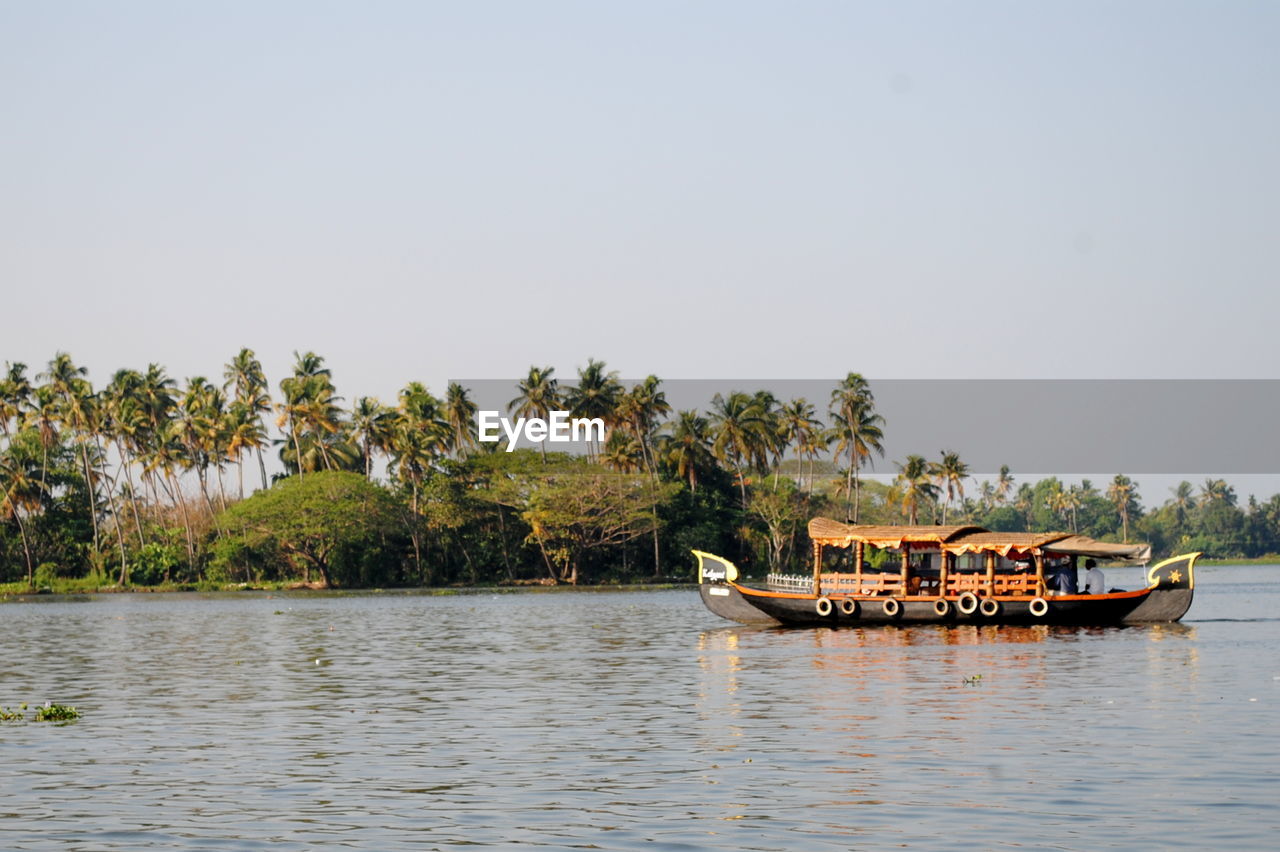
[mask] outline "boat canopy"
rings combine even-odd
[[[936,525],[897,526],[891,525],[851,525],[825,518],[815,518],[809,522],[809,535],[814,544],[844,548],[858,542],[883,549],[902,549],[904,545],[932,545],[945,552],[956,554],[993,552],[1007,558],[1013,553],[1024,555],[1068,555],[1092,557],[1130,565],[1144,564],[1152,557],[1150,544],[1121,544],[1097,541],[1089,537],[1062,532],[994,532],[975,525],[940,526]]]
[[[1098,541],[1085,536],[1073,535],[1057,540],[1045,548],[1049,553],[1093,557],[1126,564],[1137,565],[1144,564],[1150,560],[1152,551],[1150,544],[1141,543],[1135,544],[1123,544]]]
[[[900,526],[892,525],[852,525],[821,517],[811,520],[808,526],[809,535],[812,541],[819,544],[846,547],[853,543],[860,542],[884,549],[900,549],[903,543],[918,543],[941,544],[967,532],[981,532],[983,528],[970,525],[943,526],[933,525]]]

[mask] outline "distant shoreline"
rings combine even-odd
[[[215,587],[199,588],[189,584],[178,586],[139,586],[124,588],[113,586],[79,589],[46,590],[34,592],[28,590],[0,592],[0,603],[16,603],[91,596],[204,594],[232,596],[247,593],[272,597],[278,595],[296,597],[407,596],[439,597],[496,594],[582,592],[608,592],[694,590],[698,584],[690,582],[661,581],[652,583],[585,584],[473,586],[461,587],[331,588],[310,588],[303,586],[283,586],[231,584]]]

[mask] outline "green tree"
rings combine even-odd
[[[524,484],[529,496],[522,517],[530,528],[530,542],[537,545],[555,580],[575,584],[582,579],[583,560],[592,551],[617,547],[649,532],[654,521],[650,508],[653,498],[648,478],[613,474],[579,474],[532,476]],[[679,487],[669,483],[662,486],[659,499],[668,498]]]
[[[527,377],[516,385],[520,394],[508,403],[508,413],[513,414],[517,417],[548,419],[551,411],[558,410],[562,401],[557,379],[553,378],[554,368],[531,366]],[[540,443],[543,462],[548,460],[544,440]]]
[[[0,433],[9,438],[11,422],[20,428],[24,416],[31,406],[31,399],[34,389],[26,375],[27,366],[20,362],[6,362],[4,377],[0,381]]]
[[[716,469],[716,461],[713,451],[714,439],[710,421],[693,410],[681,410],[673,421],[665,424],[666,432],[658,436],[657,450],[661,458],[674,469],[676,476],[688,483],[691,491],[697,493],[698,483]]]
[[[958,496],[962,501],[964,497],[963,481],[969,475],[969,466],[960,459],[958,453],[943,450],[941,454],[941,459],[935,469],[935,473],[940,494],[946,495],[943,504],[942,523],[946,524],[948,511],[951,501]]]
[[[375,398],[365,396],[358,398],[352,410],[350,425],[352,439],[361,447],[366,479],[371,477],[374,450],[385,451],[391,447],[394,438],[396,425],[394,411],[384,406]]]
[[[933,482],[931,467],[922,455],[907,455],[905,462],[897,465],[899,472],[895,482],[895,487],[898,493],[898,499],[909,524],[918,524],[918,512],[920,503],[936,500],[938,493],[938,488]]]
[[[91,463],[89,446],[92,441],[89,425],[90,421],[89,409],[92,404],[94,395],[91,385],[84,378],[88,373],[87,368],[75,365],[68,353],[58,352],[48,365],[47,371],[37,378],[47,381],[52,394],[57,400],[57,418],[69,431],[80,452],[86,486],[89,511],[93,529],[93,545],[96,551],[99,547],[99,534],[96,477]]]
[[[1138,511],[1137,504],[1139,497],[1136,491],[1136,485],[1128,477],[1121,474],[1117,474],[1107,489],[1107,499],[1114,505],[1121,520],[1123,535],[1122,540],[1127,543],[1129,523],[1132,516]]]
[[[573,418],[600,419],[605,423],[607,442],[608,434],[618,423],[617,408],[625,392],[614,371],[607,371],[604,362],[589,357],[587,367],[578,369],[578,382],[565,392],[565,401]],[[590,443],[589,457],[593,459],[599,456],[602,442],[593,437]]]
[[[847,453],[849,461],[846,476],[846,520],[858,523],[860,489],[858,472],[862,464],[873,452],[883,457],[883,434],[884,418],[874,411],[874,397],[867,381],[861,374],[850,372],[832,393],[829,407],[837,440],[836,455]]]
[[[21,539],[26,565],[28,586],[33,585],[34,567],[31,543],[24,514],[28,515],[41,509],[44,490],[42,481],[33,477],[31,472],[11,445],[0,456],[0,516],[14,521]]]
[[[471,400],[468,390],[457,382],[450,382],[447,387],[444,412],[450,435],[448,444],[450,450],[460,459],[477,446],[476,419],[478,408],[475,402]]]
[[[813,463],[817,456],[824,451],[829,444],[822,422],[816,417],[814,406],[802,398],[797,398],[782,406],[779,412],[779,425],[784,448],[795,444],[798,457],[808,460],[807,478],[808,492],[812,494],[813,476]]]
[[[386,552],[385,543],[396,538],[400,529],[396,502],[389,492],[357,473],[342,471],[319,471],[310,476],[287,478],[224,511],[219,525],[228,530],[228,539],[250,549],[277,549],[309,583],[313,570],[325,586],[349,585],[360,580],[361,553],[368,551]]]
[[[253,350],[246,347],[241,349],[224,368],[224,391],[234,390],[234,401],[244,409],[238,415],[237,430],[246,436],[266,436],[266,427],[263,419],[272,409],[272,403],[268,393],[268,383],[263,369]],[[268,487],[263,451],[265,444],[264,440],[256,443],[245,442],[242,447],[255,450],[259,464],[262,489]],[[259,428],[253,430],[249,421],[257,421]],[[241,484],[241,497],[244,488]]]
[[[748,514],[763,523],[768,549],[768,560],[771,572],[781,570],[785,561],[785,556],[797,533],[808,519],[808,504],[791,480],[774,475],[775,480],[783,479],[778,488],[753,490],[748,505]]]
[[[718,393],[713,397],[710,420],[714,434],[713,452],[716,458],[723,462],[735,472],[740,493],[741,505],[745,510],[747,503],[745,467],[760,456],[763,448],[768,446],[770,425],[765,418],[759,400],[741,391],[733,391],[726,397]]]

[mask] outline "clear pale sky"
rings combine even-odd
[[[66,349],[101,385],[115,368],[161,362],[177,377],[214,376],[241,345],[259,351],[274,387],[298,349],[325,355],[343,396],[393,396],[406,381],[518,377],[534,362],[569,376],[592,355],[632,378],[828,378],[853,370],[878,378],[1276,377],[1280,196],[1280,5],[1272,2],[662,2],[80,3],[0,1],[0,358],[39,367]]]

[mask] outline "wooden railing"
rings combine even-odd
[[[821,578],[821,595],[876,595],[939,596],[940,590],[938,578],[910,578],[904,594],[900,573],[865,573],[860,576],[852,573],[822,573]],[[994,578],[994,589],[989,588],[986,573],[952,573],[947,576],[946,595],[951,598],[969,590],[983,597],[992,592],[996,595],[1032,596],[1038,593],[1034,574],[997,574]],[[769,575],[768,586],[772,590],[804,593],[812,593],[812,576],[792,575]]]
[[[813,575],[797,575],[769,574],[766,579],[767,588],[774,591],[805,593],[812,593],[813,585]]]
[[[991,592],[998,596],[1013,595],[1036,595],[1036,577],[1032,574],[997,574],[994,578],[994,588],[989,588],[988,579],[984,573],[949,574],[947,584],[947,595],[952,596],[968,591],[983,595]]]

